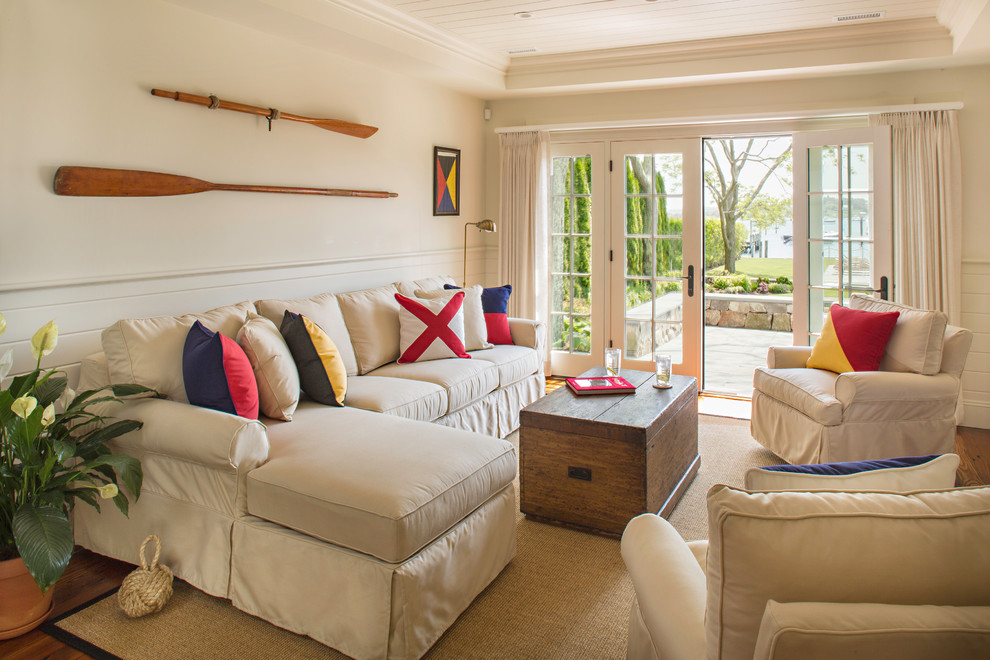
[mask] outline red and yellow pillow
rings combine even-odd
[[[814,345],[806,367],[829,370],[838,373],[857,371],[877,371],[900,312],[871,312],[848,308],[833,303],[821,334]]]

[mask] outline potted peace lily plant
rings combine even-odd
[[[136,501],[141,491],[142,471],[137,458],[109,452],[106,442],[143,426],[135,420],[112,420],[89,410],[92,405],[155,392],[138,385],[119,385],[76,393],[68,388],[65,373],[54,369],[43,372],[40,368],[41,359],[53,351],[59,335],[54,320],[37,331],[30,344],[37,364],[30,373],[12,378],[6,388],[1,387],[12,367],[12,348],[0,358],[0,639],[17,636],[39,625],[51,611],[52,586],[67,567],[75,543],[68,514],[77,499],[99,509],[101,499],[110,499],[125,515],[128,511],[128,496],[119,488],[118,477]],[[0,335],[6,330],[6,321],[0,313]]]

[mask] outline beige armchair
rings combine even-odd
[[[961,376],[973,338],[971,331],[947,324],[943,314],[853,294],[849,307],[874,311],[899,311],[900,315],[878,371],[837,374],[829,371],[805,368],[811,347],[770,347],[766,367],[755,370],[750,433],[760,443],[791,464],[822,463],[953,452],[956,425],[961,421]]]
[[[873,660],[990,657],[990,567],[986,554],[990,538],[990,487],[907,492],[821,491],[752,492],[716,484],[708,494],[709,540],[686,543],[665,519],[646,513],[631,520],[622,536],[621,551],[636,593],[630,616],[627,658],[634,660],[772,659],[797,660],[861,657]]]

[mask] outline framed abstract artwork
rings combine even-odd
[[[434,147],[434,157],[433,216],[456,216],[460,214],[460,149],[440,147]]]

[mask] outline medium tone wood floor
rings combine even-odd
[[[67,570],[56,586],[54,616],[64,613],[120,585],[121,581],[135,566],[98,555],[82,549],[77,549]],[[957,432],[956,451],[961,460],[957,476],[957,485],[969,486],[990,484],[990,430],[986,430],[960,427]],[[91,658],[85,654],[70,647],[37,629],[17,638],[0,642],[0,658],[7,660],[36,660],[40,659],[63,660],[73,660]]]

